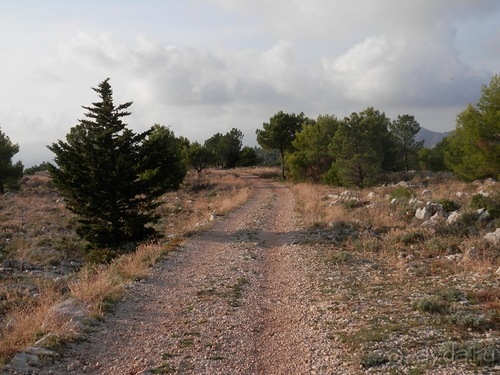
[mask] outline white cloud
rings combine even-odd
[[[83,114],[82,105],[88,105],[97,98],[91,88],[107,77],[111,78],[116,102],[134,101],[128,123],[137,131],[145,130],[154,123],[171,125],[176,134],[202,141],[217,132],[225,132],[236,126],[245,133],[245,142],[255,144],[254,131],[278,111],[303,112],[311,117],[323,112],[342,116],[374,105],[392,116],[403,113],[414,114],[424,127],[439,131],[451,130],[456,115],[468,102],[477,100],[481,84],[488,83],[490,75],[500,70],[499,30],[494,16],[500,14],[500,3],[492,0],[424,0],[420,1],[364,0],[339,1],[325,0],[283,0],[263,1],[191,0],[187,2],[147,2],[143,5],[131,4],[120,5],[119,18],[110,3],[105,3],[97,20],[93,19],[90,10],[80,5],[66,6],[64,21],[51,14],[49,25],[32,9],[28,14],[30,23],[7,19],[8,13],[0,13],[0,80],[4,88],[0,92],[0,126],[21,148],[20,158],[28,164],[47,160],[45,145],[62,138]]]

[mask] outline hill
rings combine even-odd
[[[421,128],[419,132],[416,136],[416,140],[419,141],[424,140],[424,146],[427,148],[432,148],[438,143],[445,137],[449,136],[452,132],[442,132],[444,133],[432,131],[425,128]]]

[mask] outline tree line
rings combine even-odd
[[[155,212],[159,197],[168,191],[178,189],[190,166],[200,173],[210,166],[228,168],[280,161],[282,177],[298,181],[308,180],[336,185],[365,187],[380,182],[386,173],[415,169],[434,170],[452,170],[460,177],[470,180],[489,177],[498,178],[500,174],[500,77],[495,75],[488,86],[483,86],[480,100],[475,104],[471,104],[457,116],[457,129],[432,149],[427,149],[414,139],[421,127],[413,116],[405,114],[391,120],[382,112],[371,107],[341,119],[333,115],[321,115],[312,120],[303,114],[278,112],[255,133],[260,148],[242,147],[243,133],[235,127],[225,134],[217,133],[201,144],[175,135],[168,127],[156,124],[143,133],[134,133],[122,120],[131,114],[128,110],[132,102],[115,105],[111,86],[107,78],[94,89],[100,99],[85,108],[86,113],[76,126],[72,127],[64,140],[58,140],[47,147],[55,154],[54,163],[44,163],[31,169],[47,169],[55,185],[64,196],[67,208],[78,216],[77,233],[94,248],[128,249],[130,245],[159,235],[152,226],[160,219]],[[13,163],[12,158],[20,149],[0,130],[0,193],[16,187],[24,169],[21,162]]]
[[[462,178],[468,180],[500,177],[500,75],[495,75],[488,86],[483,85],[480,100],[475,104],[469,104],[466,109],[457,116],[457,123],[455,131],[431,149],[423,147],[423,142],[415,139],[421,127],[414,117],[408,114],[400,115],[392,121],[382,112],[371,107],[359,112],[355,112],[341,120],[334,115],[321,115],[314,119],[309,119],[302,113],[290,114],[280,111],[263,124],[263,128],[256,131],[257,141],[263,148],[276,150],[280,155],[283,179],[288,177],[296,181],[310,180],[316,182],[323,182],[334,185],[366,187],[383,181],[385,176],[391,172],[415,170],[452,171]]]

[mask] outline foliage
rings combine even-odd
[[[390,198],[393,199],[395,198],[400,199],[409,199],[411,198],[413,194],[412,194],[411,190],[404,186],[396,186],[391,192],[390,194]]]
[[[467,180],[472,180],[490,177],[497,178],[500,174],[500,75],[496,75],[492,78],[489,86],[483,86],[481,96],[476,105],[469,104],[466,109],[457,116],[457,125],[454,133],[449,140],[449,149],[445,157],[446,164],[461,177]]]
[[[302,130],[296,133],[296,137],[292,144],[294,148],[293,152],[288,154],[286,158],[286,163],[288,167],[291,178],[297,181],[305,179],[315,182],[319,182],[323,180],[331,165],[334,160],[329,150],[329,146],[334,135],[338,128],[340,122],[335,116],[329,115],[319,115],[316,121],[311,121],[303,124]]]
[[[302,129],[302,125],[306,120],[306,119],[303,113],[295,114],[288,114],[281,111],[270,118],[269,122],[263,124],[263,129],[257,129],[256,131],[258,144],[265,149],[275,149],[279,150],[282,169],[282,178],[285,179],[285,154],[293,149],[292,143],[295,138],[297,132]]]
[[[418,165],[421,170],[430,170],[435,172],[442,171],[446,171],[450,170],[447,166],[445,162],[445,155],[448,151],[449,147],[449,137],[445,137],[438,143],[432,148],[423,148],[419,149],[417,155],[418,161]]]
[[[359,113],[353,113],[341,123],[338,130],[332,140],[330,147],[331,151],[336,160],[332,165],[332,169],[341,184],[345,186],[350,186],[354,185],[361,187],[372,185],[377,181],[384,167],[389,167],[392,156],[393,144],[388,129],[389,120],[384,114],[370,107]]]
[[[452,200],[448,199],[440,199],[435,202],[442,205],[444,211],[448,213],[459,210],[462,207],[458,203]]]
[[[420,130],[420,125],[413,116],[405,114],[406,115],[398,115],[397,119],[393,121],[389,124],[389,129],[394,138],[400,154],[402,155],[402,161],[404,170],[407,171],[417,167],[417,156],[418,152],[423,146],[424,141],[416,141],[415,137]]]
[[[213,163],[215,157],[212,151],[211,151],[206,147],[201,145],[197,142],[194,142],[186,148],[188,164],[192,167],[199,173]]]
[[[23,173],[23,164],[19,161],[15,163],[12,162],[12,157],[19,152],[19,146],[12,143],[9,137],[0,130],[0,193],[4,193],[6,188],[9,189],[17,189],[18,185],[17,184]]]
[[[204,146],[214,155],[214,159],[216,166],[227,168],[233,168],[237,165],[240,155],[242,144],[243,135],[241,131],[235,128],[225,134],[217,133],[210,138],[206,140]]]
[[[113,94],[108,78],[93,89],[99,96],[100,100],[87,107],[86,119],[80,120],[79,124],[70,129],[65,142],[60,140],[47,147],[55,154],[55,165],[50,165],[49,169],[54,183],[64,196],[67,208],[78,215],[77,233],[92,245],[99,248],[125,248],[124,245],[141,241],[156,234],[155,230],[149,225],[159,219],[153,212],[159,204],[154,200],[166,191],[178,187],[184,176],[185,172],[180,152],[180,146],[169,129],[158,125],[153,126],[148,132],[136,134],[122,122],[122,118],[131,114],[126,110],[133,103],[129,102],[116,106],[113,101]]]
[[[479,209],[483,208],[486,209],[493,219],[500,218],[500,194],[495,194],[490,196],[486,196],[481,194],[476,194],[471,197],[470,207],[475,209]]]
[[[48,162],[42,162],[41,164],[30,167],[25,169],[24,171],[24,175],[33,175],[38,172],[48,171],[50,163]]]
[[[259,160],[261,166],[279,166],[280,164],[280,157],[279,150],[275,149],[264,149],[260,147],[254,147],[255,152]]]
[[[419,311],[424,312],[435,314],[440,314],[444,313],[448,310],[449,306],[445,301],[438,297],[430,297],[426,298],[423,298],[415,301],[413,305],[414,309]]]
[[[249,167],[259,165],[260,163],[259,157],[257,155],[255,148],[249,147],[250,146],[247,146],[243,147],[240,153],[239,158],[238,165],[244,167]]]

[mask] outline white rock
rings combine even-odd
[[[422,220],[427,220],[431,218],[432,216],[432,211],[429,206],[425,206],[425,207],[417,209],[415,215],[416,218]]]
[[[370,199],[375,199],[377,196],[378,195],[374,192],[370,192],[369,194],[368,192],[367,198]]]
[[[494,245],[499,245],[500,243],[500,228],[498,228],[493,232],[487,233],[483,238],[488,242],[492,243]]]
[[[425,190],[423,190],[421,194],[421,195],[426,196],[430,196],[432,195],[432,191],[427,189]]]
[[[462,214],[458,211],[454,211],[450,213],[450,214],[446,220],[446,224],[451,225],[455,223],[461,218]]]

